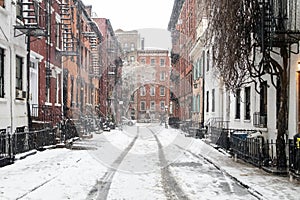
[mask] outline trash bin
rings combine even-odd
[[[203,137],[204,139],[206,132],[207,134],[207,129],[205,128],[199,128],[198,130],[197,128],[196,138],[202,139]]]
[[[294,168],[296,169],[294,169],[296,173],[300,175],[300,133],[299,133],[295,135],[294,138],[295,155],[295,161]]]

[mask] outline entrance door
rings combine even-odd
[[[38,106],[38,84],[38,62],[30,62],[30,99],[30,103],[31,115],[35,117],[38,117],[38,112],[37,110],[33,110],[33,106],[36,107]]]

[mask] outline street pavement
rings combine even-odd
[[[290,182],[288,178],[273,175],[239,160],[237,162],[225,152],[219,151],[201,140],[185,136],[181,131],[150,123],[148,124],[138,124],[134,126],[125,126],[123,130],[113,130],[109,132],[93,133],[93,138],[76,141],[71,149],[60,148],[46,150],[17,161],[12,165],[0,168],[0,199],[88,199],[123,199],[135,199],[139,200],[148,199],[165,199],[169,200],[178,199],[248,199],[283,199],[300,200],[300,184],[296,182]]]

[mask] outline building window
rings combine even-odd
[[[235,119],[240,119],[240,111],[241,97],[241,93],[240,95],[241,91],[242,90],[238,89],[236,91],[236,104],[235,104],[236,106]]]
[[[22,57],[16,56],[16,89],[22,90],[23,88],[23,61]]]
[[[165,96],[165,88],[166,87],[162,86],[160,88],[160,96]]]
[[[267,115],[267,88],[268,86],[266,81],[265,81],[261,84],[260,93],[260,115],[264,117],[268,116]]]
[[[163,71],[161,72],[160,73],[160,81],[165,81],[165,72]]]
[[[212,49],[212,63],[211,61],[212,65],[211,67],[214,68],[215,62],[215,47],[213,44]]]
[[[209,91],[207,91],[206,94],[206,112],[209,112]]]
[[[17,1],[16,10],[16,18],[22,21],[23,19],[22,12],[22,8],[21,1],[19,0]],[[6,0],[2,0],[4,1]]]
[[[140,89],[140,94],[141,96],[145,96],[146,94],[146,89],[143,85]]]
[[[215,112],[215,89],[212,89],[212,112]]]
[[[150,94],[151,96],[155,96],[155,86],[151,86],[150,89]]]
[[[59,103],[60,89],[59,91],[60,86],[60,82],[61,78],[60,74],[57,73],[56,76],[55,92],[56,97],[55,100],[56,98],[56,103]]]
[[[4,49],[0,48],[0,98],[4,98],[5,93],[4,92]]]
[[[141,101],[140,104],[140,109],[141,111],[145,111],[146,109],[146,102],[145,101]]]
[[[146,64],[145,58],[141,58],[140,60],[141,64]]]
[[[245,120],[250,120],[250,111],[251,99],[250,95],[251,89],[250,87],[245,87]]]
[[[193,80],[197,80],[198,78],[198,61],[196,61],[193,65]]]
[[[198,93],[197,98],[197,104],[196,102],[197,110],[198,114],[200,111],[200,95]]]
[[[209,51],[207,51],[206,60],[207,60],[206,63],[206,70],[209,71],[209,63],[210,62],[209,58],[210,60]]]
[[[165,59],[161,58],[160,61],[160,66],[163,67],[165,66]]]
[[[46,96],[46,102],[49,103],[50,103],[50,86],[46,86],[45,88]],[[46,80],[50,82],[50,78],[46,78],[48,79]]]
[[[150,110],[153,111],[155,110],[155,101],[151,101],[150,104]]]
[[[74,95],[74,76],[71,76],[71,96],[70,100],[71,98],[70,107],[74,107],[73,103],[74,99],[73,101]]]
[[[3,7],[4,9],[5,5],[5,0],[0,0],[0,7]]]
[[[193,96],[192,103],[193,103],[192,106],[192,112],[196,112],[196,96]]]
[[[155,59],[153,58],[151,58],[150,63],[151,66],[155,66]]]
[[[55,34],[56,40],[56,46],[59,50],[60,48],[61,41],[60,32],[60,23],[58,22],[56,22],[56,30]]]

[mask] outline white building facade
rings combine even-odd
[[[14,29],[14,26],[20,22],[16,16],[17,7],[18,5],[16,1],[6,0],[0,2],[0,73],[0,130],[2,133],[9,132],[11,133],[17,130],[22,131],[28,126],[28,120],[26,100],[27,88],[27,63],[26,59],[27,53],[25,40],[26,40],[25,36],[20,32]]]

